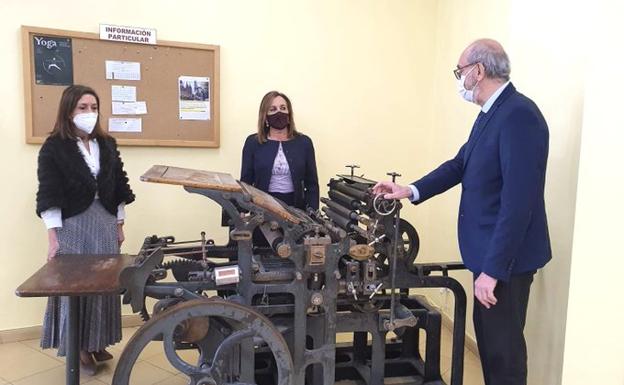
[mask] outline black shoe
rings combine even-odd
[[[98,362],[102,362],[107,361],[113,359],[113,355],[104,349],[103,350],[98,352],[94,352],[93,355],[94,359]]]
[[[92,354],[91,353],[81,352],[80,355],[80,368],[81,372],[89,376],[94,376],[97,371],[97,366]]]

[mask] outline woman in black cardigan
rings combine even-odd
[[[319,188],[314,149],[312,141],[308,136],[297,132],[291,103],[288,97],[282,93],[275,91],[271,91],[264,96],[261,102],[259,110],[257,133],[249,136],[244,145],[242,155],[242,166],[240,180],[264,191],[292,206],[302,209],[310,208],[317,210],[319,206]]]
[[[39,183],[36,212],[44,221],[48,230],[48,261],[60,254],[117,254],[124,239],[123,226],[125,215],[124,206],[134,201],[135,197],[131,189],[114,139],[105,133],[99,125],[99,98],[93,89],[74,84],[63,91],[54,129],[41,148],[38,160],[38,177]],[[96,370],[96,361],[110,360],[112,356],[104,348],[121,340],[121,306],[119,295],[80,297],[81,365],[85,373],[93,375]],[[65,327],[68,307],[67,298],[51,297],[47,305],[41,342],[41,348],[59,348],[58,355],[65,355]]]

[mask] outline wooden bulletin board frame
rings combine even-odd
[[[94,88],[100,97],[100,124],[108,133],[108,117],[131,117],[142,118],[142,133],[111,133],[120,145],[141,146],[198,147],[218,148],[220,143],[219,107],[220,67],[220,47],[216,45],[163,41],[159,40],[157,45],[138,44],[99,40],[99,34],[26,26],[22,26],[23,61],[25,102],[25,131],[27,143],[42,144],[53,127],[61,94],[66,86],[36,84],[35,76],[33,36],[62,37],[72,38],[73,84],[83,84]],[[178,76],[206,76],[210,78],[210,120],[179,120]],[[112,115],[111,85],[135,86],[137,90],[137,101],[145,101],[147,105],[147,115]],[[120,80],[106,80],[105,60],[141,62],[141,81]]]

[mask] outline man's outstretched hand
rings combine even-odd
[[[405,186],[401,186],[392,182],[378,182],[373,188],[373,192],[375,195],[384,194],[384,199],[397,199],[410,198],[412,195],[412,191],[409,187]]]

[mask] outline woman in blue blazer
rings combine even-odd
[[[288,97],[282,93],[275,91],[270,91],[262,99],[259,110],[257,133],[251,135],[246,139],[242,153],[242,164],[240,180],[264,191],[290,205],[304,210],[310,208],[317,210],[319,206],[319,188],[314,149],[312,141],[308,136],[297,132],[294,119],[292,106]]]

